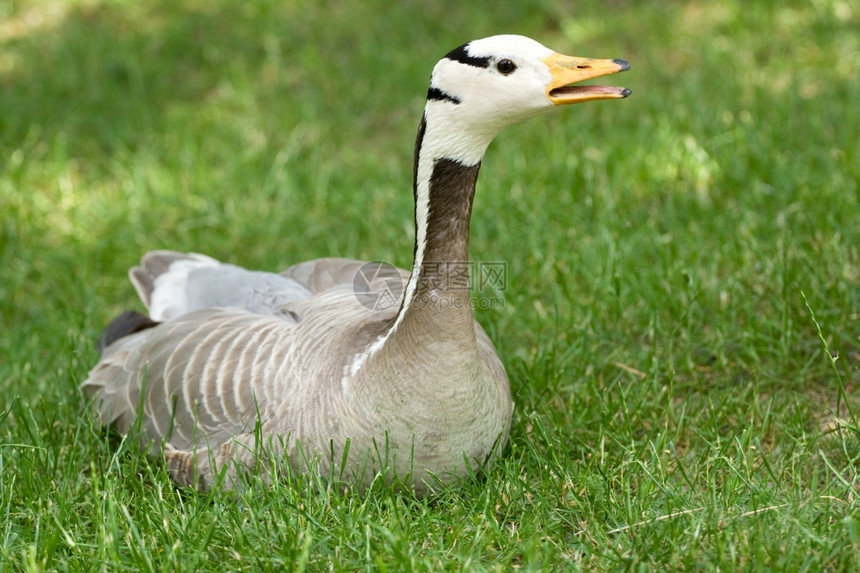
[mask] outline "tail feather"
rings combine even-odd
[[[134,333],[156,326],[160,323],[137,311],[130,310],[124,312],[113,319],[104,329],[98,341],[98,350],[101,357],[106,348],[119,339]]]
[[[173,251],[161,250],[146,253],[139,266],[132,267],[129,271],[129,278],[147,309],[151,308],[152,300],[152,294],[155,289],[158,277],[169,272],[172,264],[179,261],[188,262],[200,266],[218,266],[218,261],[209,257],[195,253],[181,253]]]

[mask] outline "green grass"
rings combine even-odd
[[[860,10],[841,0],[771,2],[561,2],[473,4],[458,2],[166,2],[25,0],[0,2],[0,458],[0,570],[407,570],[700,569],[849,570],[860,560],[860,185],[860,35]],[[510,129],[494,143],[485,159],[473,217],[472,257],[509,264],[504,309],[479,312],[507,366],[516,403],[511,442],[502,461],[480,480],[420,501],[381,487],[351,497],[312,486],[310,478],[207,495],[173,487],[160,464],[93,427],[76,389],[97,358],[94,341],[107,319],[138,303],[124,273],[148,249],[195,250],[252,268],[276,270],[297,261],[335,254],[409,265],[411,250],[411,149],[431,67],[443,53],[464,41],[500,32],[521,32],[567,54],[627,58],[634,67],[615,82],[634,89],[629,100],[579,105]]]

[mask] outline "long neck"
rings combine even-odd
[[[426,113],[418,130],[415,148],[415,164],[413,186],[415,201],[415,226],[416,230],[413,267],[400,311],[395,322],[395,329],[403,322],[418,322],[425,328],[432,328],[436,335],[470,332],[472,317],[469,302],[469,281],[471,273],[468,250],[471,212],[477,179],[485,146],[466,157],[450,157],[461,153],[453,153],[440,144],[451,131],[444,125],[429,125]]]
[[[398,314],[385,333],[352,363],[351,370],[355,374],[369,358],[388,345],[399,347],[398,352],[410,352],[427,345],[436,345],[439,352],[453,351],[474,356],[477,352],[470,301],[470,281],[471,270],[468,255],[470,218],[476,183],[483,155],[493,135],[480,133],[471,136],[460,128],[443,109],[431,107],[431,102],[425,111],[416,139],[413,188],[415,199],[415,238],[413,267]]]

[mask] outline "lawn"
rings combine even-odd
[[[860,8],[844,0],[646,2],[634,0],[558,2],[371,2],[5,0],[0,9],[0,570],[421,570],[851,570],[860,560],[860,235]],[[491,146],[483,164],[472,221],[471,257],[506,267],[502,306],[477,311],[508,369],[516,405],[510,443],[502,460],[476,481],[422,500],[382,487],[347,496],[299,475],[270,487],[253,477],[241,492],[200,493],[173,486],[160,463],[94,425],[76,388],[97,359],[95,342],[104,323],[126,308],[142,308],[124,274],[148,250],[164,248],[202,252],[245,267],[273,270],[321,256],[346,256],[410,266],[412,249],[412,147],[433,64],[463,41],[503,32],[526,34],[565,54],[628,59],[632,70],[606,81],[633,89],[630,99],[569,107],[509,129]]]

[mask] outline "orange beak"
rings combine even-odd
[[[543,59],[552,74],[552,80],[547,89],[547,96],[554,105],[565,105],[597,100],[626,98],[632,91],[626,88],[611,86],[577,86],[573,84],[587,80],[629,70],[631,66],[625,60],[617,59],[591,59],[567,56],[556,53]]]

